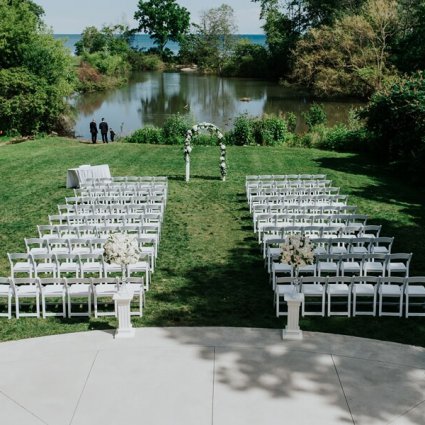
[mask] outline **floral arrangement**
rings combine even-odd
[[[280,259],[280,262],[288,264],[294,266],[295,269],[297,269],[301,266],[310,265],[314,263],[314,253],[312,244],[309,238],[304,236],[298,235],[292,235],[287,237],[285,242],[279,245],[282,251]]]
[[[187,131],[184,148],[184,158],[186,162],[190,162],[190,156],[192,149],[191,144],[190,144],[193,136],[198,134],[201,129],[205,129],[211,133],[216,135],[220,142],[220,170],[222,178],[224,181],[227,174],[226,153],[226,147],[222,140],[224,137],[218,127],[210,123],[204,122],[199,124],[195,125],[189,130]]]
[[[119,233],[115,233],[110,235],[104,245],[104,258],[107,263],[112,264],[110,263],[121,265],[123,268],[128,265],[138,262],[140,258],[140,252],[138,242],[135,236]]]

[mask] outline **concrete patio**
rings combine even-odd
[[[279,330],[236,328],[136,328],[136,338],[129,340],[114,340],[112,332],[97,331],[0,343],[0,425],[107,425],[111,424],[200,425],[272,425],[276,424],[313,425],[355,424],[362,425],[425,425],[425,349],[345,336],[304,332],[304,341],[283,341]]]

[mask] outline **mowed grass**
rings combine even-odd
[[[169,195],[157,265],[143,318],[133,319],[134,326],[220,326],[282,328],[286,325],[286,318],[277,319],[274,314],[273,295],[254,234],[245,196],[245,175],[253,174],[325,173],[344,194],[350,194],[350,204],[358,205],[359,211],[370,215],[370,223],[383,225],[382,236],[396,236],[393,252],[413,252],[412,275],[425,275],[425,205],[424,188],[411,185],[358,155],[292,148],[232,147],[228,149],[229,174],[225,184],[219,180],[219,147],[195,147],[192,153],[192,178],[188,184],[184,182],[184,163],[181,147],[121,144],[91,145],[65,139],[46,138],[21,144],[0,146],[0,276],[8,276],[9,270],[6,252],[24,252],[24,237],[36,236],[36,224],[48,224],[47,215],[56,213],[58,203],[64,203],[65,196],[72,196],[72,190],[65,188],[66,170],[81,164],[109,164],[113,175],[165,175],[169,177]],[[301,328],[307,330],[347,334],[425,346],[425,319],[314,317],[301,319]],[[93,329],[105,329],[117,327],[114,318],[42,319],[25,318],[8,320],[3,317],[0,321],[0,340],[6,340]]]

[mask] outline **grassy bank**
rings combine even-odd
[[[287,320],[274,318],[273,296],[254,235],[244,192],[244,182],[246,174],[325,173],[350,197],[350,204],[358,205],[360,212],[370,214],[370,222],[383,225],[383,235],[395,236],[394,252],[413,252],[412,274],[425,274],[425,213],[424,190],[402,182],[360,156],[318,150],[246,147],[229,147],[228,152],[229,175],[226,184],[219,180],[219,147],[195,147],[192,153],[192,178],[189,184],[184,183],[184,165],[181,147],[123,144],[91,145],[65,139],[48,138],[0,148],[0,275],[7,275],[9,270],[6,253],[24,251],[23,237],[36,236],[36,224],[47,224],[47,215],[57,212],[56,205],[72,192],[65,188],[66,169],[82,164],[109,164],[113,175],[169,175],[169,196],[158,262],[143,319],[133,320],[136,326],[240,326],[282,328]],[[396,341],[425,346],[425,319],[367,318],[313,318],[301,320],[302,329],[340,333]],[[58,333],[116,327],[115,319],[52,319],[0,320],[0,340],[4,340]]]

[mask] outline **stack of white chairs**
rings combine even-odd
[[[149,290],[151,275],[154,271],[161,237],[161,230],[168,193],[167,177],[147,177],[128,176],[110,178],[86,179],[79,189],[74,189],[74,196],[65,198],[65,204],[58,205],[58,214],[48,215],[49,224],[37,225],[38,236],[25,239],[26,253],[8,253],[10,268],[10,278],[0,278],[0,299],[5,299],[6,313],[0,312],[0,316],[12,317],[13,298],[15,302],[15,314],[17,318],[27,315],[44,318],[53,315],[63,317],[90,316],[93,310],[95,317],[105,315],[116,314],[116,306],[103,311],[98,307],[111,304],[112,298],[119,288],[119,278],[122,273],[121,267],[104,261],[103,246],[111,233],[120,232],[133,235],[137,238],[142,257],[136,264],[129,265],[125,270],[127,283],[132,286],[138,306],[137,311],[131,312],[142,317],[145,300],[145,291]],[[22,303],[29,300],[33,309],[21,309]],[[51,304],[55,305],[54,311],[48,310]],[[105,305],[103,299],[110,300]]]
[[[357,212],[356,206],[348,205],[348,197],[340,194],[340,188],[332,186],[332,181],[321,174],[300,174],[296,175],[264,175],[246,177],[246,190],[249,208],[253,218],[253,230],[257,237],[272,286],[277,317],[287,314],[284,298],[288,292],[299,291],[303,293],[302,315],[341,315],[346,316],[375,315],[414,316],[425,316],[425,277],[410,277],[411,253],[392,253],[394,238],[380,236],[381,226],[367,224],[368,217]],[[314,247],[315,260],[313,264],[294,269],[293,265],[280,262],[281,250],[280,246],[291,235],[308,236]]]

